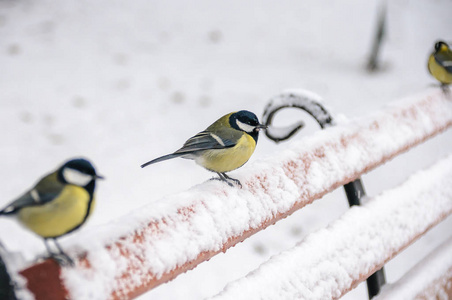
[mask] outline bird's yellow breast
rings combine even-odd
[[[433,55],[432,54],[429,58],[428,64],[428,68],[431,74],[439,81],[444,84],[451,84],[452,82],[452,74],[448,72],[445,68],[438,64]]]
[[[256,147],[256,143],[253,138],[249,135],[244,133],[235,146],[230,148],[222,149],[217,149],[207,150],[202,153],[202,155],[195,159],[198,164],[211,171],[220,173],[227,172],[234,170],[240,167],[247,162],[253,153]]]
[[[87,213],[90,196],[88,192],[83,188],[72,185],[67,185],[56,199],[43,205],[26,207],[20,210],[18,214],[19,221],[27,228],[44,238],[57,237],[65,234],[81,224],[84,220]],[[90,210],[90,213],[94,206],[94,200],[93,198]]]

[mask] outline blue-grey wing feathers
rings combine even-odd
[[[47,193],[41,196],[37,190],[33,189],[17,199],[4,208],[0,211],[0,215],[3,214],[5,215],[17,213],[21,209],[25,207],[33,206],[37,205],[41,205],[51,201],[57,197],[59,193]]]
[[[223,149],[235,146],[237,142],[233,142],[232,139],[226,139],[222,138],[217,135],[207,131],[203,131],[188,139],[185,143],[181,148],[173,153],[157,158],[146,163],[141,166],[142,168],[154,163],[178,157],[185,156],[189,157],[190,155],[200,151],[214,149]]]
[[[437,63],[443,67],[449,72],[452,73],[452,52],[447,52],[449,53],[438,53],[434,56]]]
[[[232,147],[237,143],[230,141],[232,140],[222,138],[215,134],[206,131],[202,131],[188,140],[186,142],[181,149],[178,150],[174,153],[191,153],[196,151],[212,149],[222,149]]]
[[[17,213],[22,208],[31,206],[40,205],[47,203],[53,200],[60,194],[64,187],[64,185],[57,180],[57,176],[56,172],[55,172],[48,175],[43,178],[30,190],[9,204],[0,211],[0,215],[8,215]]]

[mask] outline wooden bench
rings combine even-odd
[[[323,130],[310,137],[291,143],[277,155],[251,163],[235,173],[244,185],[242,189],[230,187],[217,181],[209,181],[183,192],[169,196],[138,211],[81,235],[77,249],[67,249],[71,256],[76,255],[76,266],[72,268],[61,268],[51,259],[31,266],[20,272],[28,281],[28,288],[38,300],[65,299],[86,299],[108,297],[114,299],[128,299],[133,298],[170,280],[293,213],[339,187],[351,182],[394,157],[452,126],[452,101],[438,89],[397,102],[365,118],[358,119]],[[254,272],[244,278],[232,283],[213,299],[234,299],[238,295],[246,299],[278,299],[277,295],[304,296],[308,299],[339,298],[369,276],[432,227],[452,213],[452,158],[448,157],[427,171],[417,174],[399,187],[375,197],[364,206],[354,207],[326,228],[311,234],[297,246],[271,259]],[[442,279],[432,278],[433,287],[437,279],[450,288],[451,272],[450,267]],[[274,270],[284,270],[273,283],[264,279]],[[427,184],[419,184],[423,178],[437,178]],[[342,235],[343,230],[351,230],[354,234]],[[412,193],[407,194],[406,189],[415,189]],[[383,227],[376,231],[376,225]],[[391,293],[390,288],[383,293]]]

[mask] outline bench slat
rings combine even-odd
[[[243,299],[337,299],[358,285],[395,256],[419,238],[427,231],[452,213],[452,154],[446,159],[442,160],[426,171],[418,172],[399,187],[384,192],[362,206],[354,206],[326,228],[310,234],[299,244],[293,248],[273,257],[244,278],[228,284],[222,293],[212,298],[212,300]],[[415,297],[396,297],[395,299],[412,299]]]
[[[185,192],[166,197],[105,226],[79,233],[76,240],[69,240],[65,247],[72,256],[78,255],[76,268],[63,268],[60,281],[52,286],[57,286],[60,292],[70,293],[70,299],[106,298],[107,296],[118,299],[131,298],[170,280],[200,263],[223,251],[337,188],[357,178],[401,153],[450,127],[452,123],[452,103],[438,88],[398,102],[371,115],[321,131],[314,135],[285,145],[284,150],[271,157],[250,163],[234,173],[234,177],[240,178],[244,189],[231,188],[221,182],[209,181],[194,187]],[[41,264],[34,265],[22,272],[29,282],[28,286],[38,299],[51,299],[40,295],[41,277],[47,275],[58,278],[59,269],[52,267],[52,262],[47,261]],[[72,241],[73,247],[67,247]]]

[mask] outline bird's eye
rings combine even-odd
[[[252,119],[248,119],[246,122],[246,124],[250,125],[255,126],[259,123],[258,122]]]

